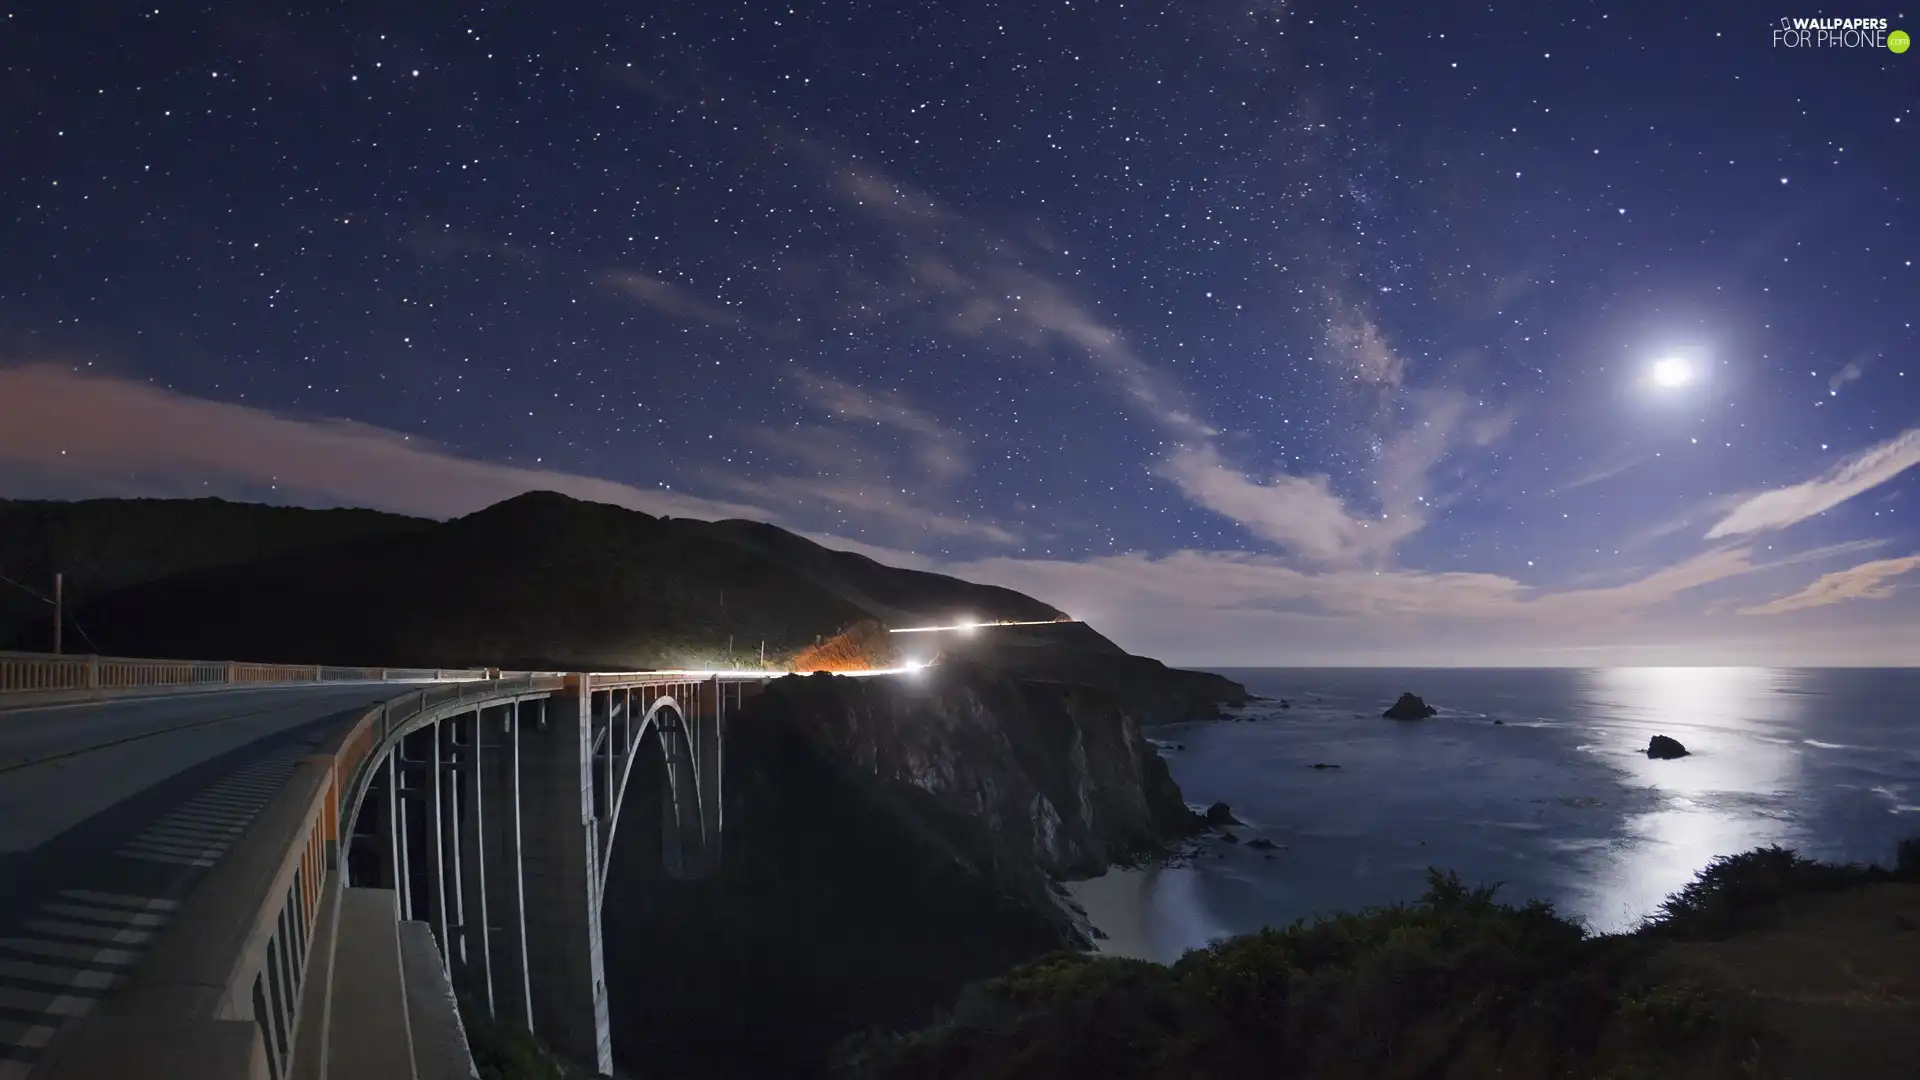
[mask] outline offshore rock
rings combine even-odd
[[[1689,756],[1690,752],[1678,740],[1662,735],[1653,735],[1645,752],[1649,759],[1672,759]]]
[[[1223,802],[1215,802],[1209,806],[1202,816],[1204,823],[1209,826],[1222,826],[1240,824],[1245,824],[1234,817],[1229,805]]]
[[[1382,715],[1387,718],[1402,720],[1424,719],[1436,715],[1438,710],[1424,702],[1423,698],[1406,691]]]

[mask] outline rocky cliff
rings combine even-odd
[[[622,824],[608,884],[607,956],[618,1060],[663,1076],[804,1076],[816,1073],[833,1043],[868,1026],[900,1027],[924,1022],[962,986],[1054,949],[1085,944],[1082,929],[1057,900],[1049,879],[1097,874],[1119,857],[1150,850],[1192,830],[1195,818],[1122,697],[1100,687],[1036,680],[965,661],[931,669],[918,680],[870,680],[822,675],[781,679],[734,717],[727,733],[726,845],[722,868],[711,881],[665,882],[654,868],[655,848],[624,839],[652,832]]]

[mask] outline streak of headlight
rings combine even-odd
[[[1028,626],[1053,625],[1063,622],[1076,622],[1080,620],[1034,620],[1032,621],[987,621],[946,625],[900,628],[896,627],[887,629],[889,633],[903,633],[953,631],[964,631],[980,627],[1001,626]]]

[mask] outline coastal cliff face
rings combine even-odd
[[[972,821],[996,864],[1015,876],[1038,872],[1053,877],[1098,874],[1117,858],[1147,850],[1191,830],[1191,815],[1158,752],[1141,737],[1140,723],[1121,698],[1102,688],[1030,681],[984,667],[963,665],[930,669],[917,679],[862,680],[822,676],[783,679],[771,686],[763,706],[778,711],[811,735],[836,763],[869,781],[916,792],[932,802],[938,813]]]
[[[1194,816],[1122,698],[1100,687],[1034,681],[1000,670],[960,662],[930,669],[918,680],[811,676],[780,679],[730,720],[727,735],[726,840],[721,869],[706,882],[667,882],[657,872],[657,830],[622,822],[610,869],[605,929],[616,1058],[627,1068],[665,1076],[817,1076],[833,1044],[869,1027],[905,1028],[925,1022],[963,986],[1050,951],[1086,945],[1083,928],[1057,900],[1048,879],[1101,873],[1116,858],[1156,847],[1193,830]]]

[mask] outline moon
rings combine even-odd
[[[1655,362],[1650,371],[1651,380],[1656,386],[1669,389],[1682,387],[1692,382],[1695,376],[1692,366],[1686,359],[1679,357],[1666,357]]]

